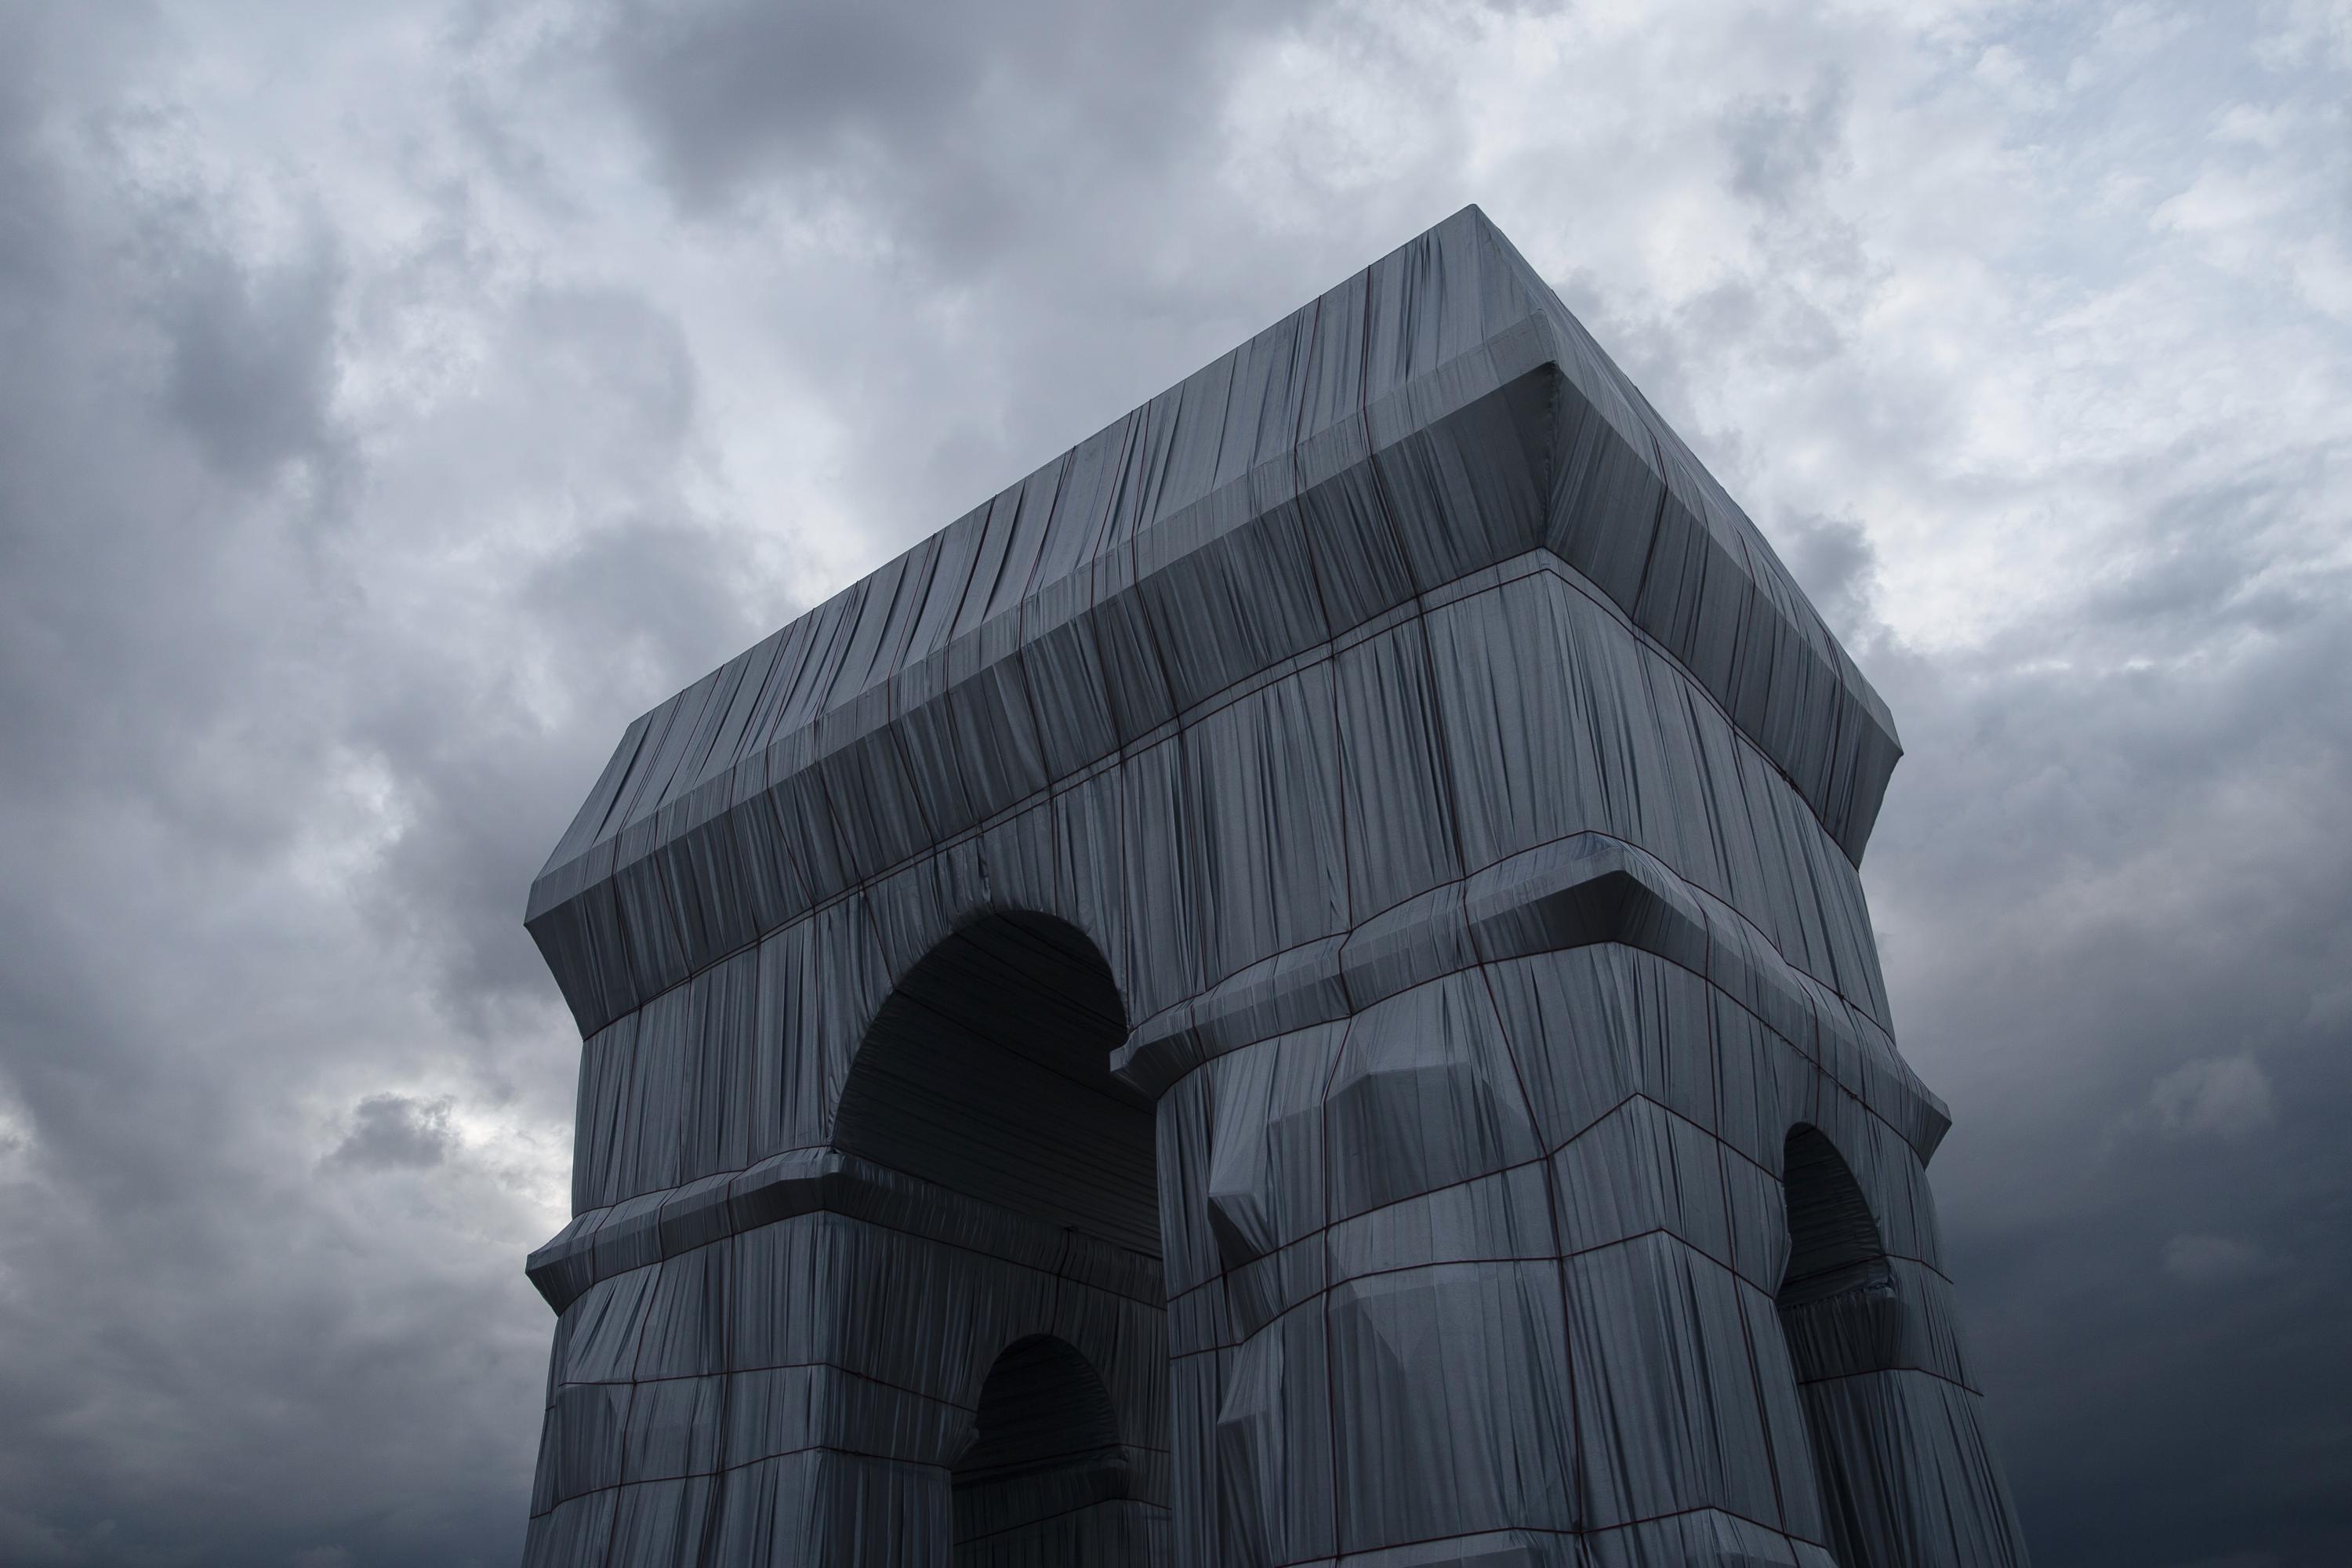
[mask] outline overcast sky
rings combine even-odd
[[[1907,747],[1864,868],[1906,1053],[1957,1117],[1932,1170],[1993,1425],[2041,1563],[2260,1568],[2352,1563],[2352,4],[1398,5],[961,3],[0,5],[0,1563],[510,1564],[520,1552],[551,1321],[521,1262],[565,1217],[576,1035],[520,923],[526,887],[630,717],[960,511],[1467,201],[1484,205],[1747,506],[1893,705]]]

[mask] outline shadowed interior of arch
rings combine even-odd
[[[1157,1265],[1160,1259],[1155,1116],[1148,1100],[1110,1077],[1110,1054],[1125,1041],[1124,1010],[1110,970],[1083,932],[1040,914],[997,913],[957,930],[917,963],[873,1018],[845,1087],[833,1134],[835,1147],[1014,1215],[1149,1258],[1153,1289],[1146,1315],[1158,1334]],[[1124,1446],[1120,1411],[1134,1429],[1153,1426],[1166,1363],[1142,1352],[1134,1304],[1105,1292],[1052,1291],[1054,1331],[1019,1338],[974,1380],[973,1437],[952,1465],[955,1562],[962,1568],[1051,1568],[1056,1564],[1147,1565],[1166,1560],[1165,1441]],[[1116,1388],[1076,1345],[1113,1357]]]
[[[1037,1534],[1034,1526],[1070,1521],[1097,1504],[1129,1496],[1130,1466],[1119,1441],[1112,1404],[1100,1378],[1077,1350],[1060,1339],[1038,1334],[1017,1342],[998,1359],[986,1378],[976,1412],[974,1439],[954,1466],[955,1537],[967,1549],[1023,1531],[1025,1560],[1057,1561],[1052,1547],[1078,1544]],[[1108,1542],[1088,1541],[1098,1552]]]
[[[1084,933],[1058,919],[1002,912],[967,925],[940,942],[919,963],[876,1015],[856,1058],[835,1119],[834,1146],[944,1187],[1157,1258],[1160,1253],[1154,1120],[1147,1100],[1109,1076],[1109,1057],[1126,1037],[1123,1007],[1109,969]]]
[[[1783,1168],[1790,1249],[1776,1301],[1802,1401],[1832,1549],[1838,1562],[1851,1567],[1870,1560],[1876,1509],[1869,1481],[1878,1460],[1870,1451],[1874,1436],[1844,1382],[1896,1365],[1901,1347],[1903,1309],[1882,1236],[1864,1191],[1833,1143],[1816,1128],[1801,1125],[1787,1137]]]
[[[1783,1173],[1791,1247],[1777,1300],[1782,1311],[1890,1279],[1885,1247],[1864,1193],[1834,1145],[1818,1129],[1801,1125],[1788,1136]]]

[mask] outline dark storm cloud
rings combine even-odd
[[[519,1542],[545,1321],[515,1263],[543,1228],[541,1151],[501,1148],[505,1132],[560,1122],[572,1045],[516,920],[520,898],[562,816],[628,716],[752,634],[723,556],[676,480],[694,412],[693,369],[662,313],[627,296],[534,285],[482,299],[463,269],[357,281],[320,217],[297,206],[289,241],[254,244],[251,184],[158,177],[138,151],[155,117],[142,99],[165,40],[64,25],[60,12],[15,7],[0,42],[0,791],[9,826],[0,848],[0,1561],[25,1563],[499,1562]],[[395,426],[352,412],[350,331],[389,288],[411,314],[459,308],[488,326],[497,356],[433,416]],[[491,538],[490,486],[436,507],[417,492],[488,460],[543,500],[579,481],[546,535],[464,573],[418,566]],[[601,438],[574,450],[557,420]],[[567,593],[601,570],[610,592]]]
[[[2091,592],[2086,611],[1964,659],[1922,660],[1879,627],[1871,668],[1900,718],[1906,749],[1866,868],[1908,1052],[1952,1102],[1957,1126],[1936,1167],[1978,1359],[2031,1535],[2045,1562],[2322,1563],[2352,1537],[2352,1512],[2337,1482],[2352,1458],[2352,1367],[2336,1326],[2352,1279],[2352,1198],[2341,1131],[2351,1118],[2352,844],[2333,825],[2352,789],[2352,616],[2341,576],[2325,574],[2283,594],[2290,606],[2252,623],[2233,606],[2227,549],[2203,552],[2212,593],[2179,594],[2178,563],[2164,551]],[[2239,491],[2206,510],[2200,537],[2252,540],[2243,521],[2280,499]],[[1790,553],[1794,569],[1850,582],[1851,552],[1819,553],[1817,531]],[[2146,649],[2154,667],[2116,668],[2118,649]]]
[[[1719,123],[1732,192],[1755,203],[1742,266],[1628,337],[1657,395],[1724,472],[1769,465],[1753,401],[1750,430],[1715,431],[1685,411],[1743,375],[1793,389],[1848,388],[1792,428],[1801,442],[1835,430],[1844,461],[1881,475],[1878,503],[1954,524],[1977,497],[2013,492],[2022,525],[1983,564],[2038,563],[2011,582],[2024,610],[1980,601],[1990,630],[1938,647],[1885,619],[1891,573],[1858,513],[1766,515],[1773,541],[1891,702],[1906,748],[1864,868],[1906,1053],[1952,1105],[1957,1124],[1933,1168],[1979,1369],[2038,1561],[2277,1568],[2341,1561],[2352,1542],[2342,1477],[2352,1472],[2352,1362],[2336,1328],[2352,1282],[2352,846],[2337,826],[2352,780],[2352,581],[2342,565],[2344,423],[2285,395],[2246,426],[2214,412],[2276,331],[2253,289],[2200,297],[2171,279],[2119,287],[2201,311],[2196,337],[2171,341],[2126,309],[2099,321],[2107,343],[2140,350],[2126,379],[2061,373],[2037,396],[2016,373],[2032,340],[1997,336],[1980,367],[2017,401],[1970,403],[1968,376],[1866,362],[1861,323],[1914,279],[1887,274],[1844,211],[1841,172],[1858,157],[1851,89],[1733,102]],[[2342,61],[2296,83],[2228,78],[2232,40],[2116,15],[2106,28],[2124,59],[2095,59],[2079,17],[2054,57],[1996,58],[2065,130],[2016,131],[2027,163],[2085,157],[2074,125],[2095,121],[2106,155],[2187,144],[2211,121],[2180,103],[2180,70],[2194,58],[2286,124],[2298,91],[2328,97]],[[2107,252],[2116,233],[2087,190],[2041,241],[2116,275],[2165,263]],[[1983,418],[2040,424],[2031,479],[2001,463],[1942,465]],[[2347,341],[2343,314],[2289,313],[2294,361],[2339,388]],[[2006,172],[1969,262],[2000,255],[2032,184],[2022,166]],[[2231,189],[2240,223],[2287,182],[2275,141]],[[2096,286],[2063,268],[2021,286],[2070,300]],[[1944,346],[1958,355],[2000,319],[1974,316]],[[2271,45],[2272,69],[2326,58],[2308,39],[2301,55]],[[2340,259],[2341,224],[2304,243]],[[1927,196],[1969,211],[1960,184]]]

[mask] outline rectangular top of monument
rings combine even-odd
[[[1325,507],[1322,525],[1437,534],[1350,542],[1393,563],[1393,584],[1376,593],[1326,593],[1325,640],[1402,601],[1495,562],[1543,548],[1577,571],[1693,675],[1792,784],[1845,854],[1858,863],[1899,750],[1891,716],[1748,518],[1484,214],[1468,206],[1032,473],[643,716],[632,726],[531,890],[531,920],[747,798],[880,731],[902,713],[1018,657],[1024,647],[1277,512],[1371,469],[1412,437],[1482,402],[1498,407],[1541,496],[1540,516],[1478,516],[1475,495],[1401,525],[1383,504]]]

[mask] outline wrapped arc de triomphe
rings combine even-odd
[[[572,1222],[530,1258],[529,1274],[558,1313],[527,1558],[537,1565],[1560,1564],[2020,1564],[2024,1555],[1960,1341],[1924,1168],[1948,1120],[1897,1052],[1857,868],[1899,750],[1891,716],[1749,521],[1501,235],[1473,207],[1389,255],[727,663],[635,723],[531,890],[528,922],[583,1030]]]

